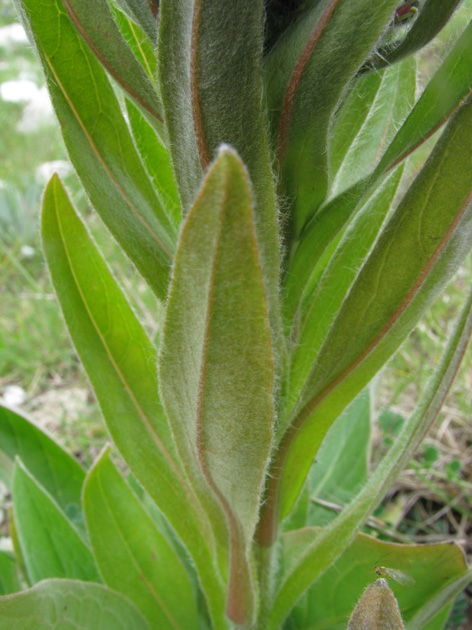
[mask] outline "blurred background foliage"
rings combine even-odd
[[[133,302],[150,335],[157,336],[161,319],[161,308],[91,210],[70,165],[48,97],[41,72],[10,0],[0,0],[0,185],[0,397],[3,403],[20,407],[57,436],[60,441],[88,466],[106,439],[106,431],[100,420],[98,408],[69,340],[54,297],[41,250],[38,225],[42,188],[53,171],[60,173],[98,243],[112,262],[115,274]],[[472,555],[472,353],[469,349],[455,384],[434,427],[418,452],[367,526],[366,531],[380,539],[402,542],[435,542],[453,539],[462,544],[468,556]],[[427,314],[375,383],[376,390],[373,465],[393,441],[437,362],[472,277],[472,260],[470,256],[444,294]],[[453,19],[438,37],[423,51],[419,60],[418,92],[426,82],[472,16],[472,0],[465,0]],[[448,629],[472,630],[472,592],[470,588],[457,599],[448,623]],[[432,138],[410,161],[410,170],[413,175],[424,160],[436,138]],[[5,534],[7,498],[0,510],[0,532]]]

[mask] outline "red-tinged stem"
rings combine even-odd
[[[147,0],[148,5],[154,18],[157,19],[159,12],[159,5],[157,0]]]
[[[202,7],[202,0],[195,0],[193,12],[190,59],[190,74],[191,102],[193,117],[194,129],[200,162],[203,170],[206,170],[210,162],[208,150],[205,139],[200,104],[199,93],[198,70],[199,37],[200,31],[200,23]]]
[[[298,89],[300,83],[307,65],[316,46],[327,26],[334,12],[341,0],[331,0],[312,33],[306,45],[295,66],[286,89],[280,119],[277,146],[277,154],[279,162],[284,159],[288,140],[288,135],[291,119],[292,112]]]
[[[258,543],[262,546],[270,546],[275,542],[277,535],[279,516],[280,488],[287,456],[296,435],[303,429],[303,425],[325,398],[352,373],[379,344],[397,322],[411,303],[452,237],[467,208],[472,201],[472,192],[470,192],[462,206],[414,284],[390,319],[365,350],[317,395],[304,406],[295,418],[283,437],[275,460],[272,467],[266,494],[266,498],[256,536]]]

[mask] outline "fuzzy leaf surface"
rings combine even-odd
[[[46,77],[53,104],[62,127],[65,143],[72,161],[95,208],[107,226],[157,295],[162,299],[166,295],[169,271],[176,238],[175,230],[161,205],[137,153],[113,89],[102,67],[85,45],[62,6],[55,0],[46,0],[39,4],[34,0],[16,0],[28,28],[32,33]]]
[[[0,478],[10,490],[13,473],[15,458],[18,456],[37,481],[54,499],[69,519],[78,525],[83,526],[83,518],[81,512],[81,494],[83,482],[85,478],[85,471],[76,460],[58,445],[56,441],[25,416],[5,407],[0,406]]]
[[[328,181],[327,144],[331,116],[345,88],[376,42],[396,7],[396,0],[382,0],[376,3],[375,12],[371,10],[372,0],[360,0],[353,4],[350,0],[323,0],[312,7],[302,20],[297,21],[285,31],[264,60],[265,91],[271,128],[276,144],[277,156],[281,163],[283,193],[293,200],[291,212],[294,219],[294,230],[297,235],[326,197]]]
[[[221,605],[223,584],[219,572],[214,565],[214,537],[209,524],[178,463],[170,430],[158,397],[158,386],[155,368],[156,351],[136,317],[72,206],[58,177],[54,175],[46,190],[43,206],[42,230],[45,253],[53,281],[70,334],[93,386],[111,436],[134,473],[162,510],[194,560],[217,628],[225,628]]]
[[[162,123],[162,107],[156,91],[150,79],[122,36],[114,19],[107,0],[94,0],[94,10],[90,12],[90,4],[85,0],[62,0],[63,5],[76,28],[103,66],[133,99],[137,104],[148,112],[158,123]]]
[[[242,563],[256,525],[264,475],[270,448],[274,410],[272,397],[273,379],[273,360],[266,299],[255,231],[249,178],[238,156],[229,147],[225,147],[209,171],[199,195],[184,224],[176,256],[161,347],[160,370],[161,395],[182,461],[199,494],[215,493],[222,505],[230,527],[233,549],[240,547],[238,554]]]
[[[282,514],[286,514],[295,499],[323,435],[348,402],[360,391],[397,348],[441,290],[470,249],[472,234],[472,169],[464,166],[470,164],[472,152],[472,103],[466,103],[451,121],[426,164],[385,227],[373,250],[362,268],[332,325],[303,388],[297,408],[292,416],[290,433],[286,435],[283,456],[285,460],[282,487]]]
[[[91,551],[80,534],[66,517],[51,497],[36,481],[17,459],[12,483],[13,509],[16,530],[27,572],[32,584],[47,578],[68,578],[89,581],[100,581]]]
[[[110,588],[125,595],[135,603],[152,627],[184,630],[198,627],[197,610],[190,580],[176,553],[158,529],[153,521],[113,464],[108,451],[104,451],[89,473],[84,490],[84,507],[91,544],[100,574]]]
[[[87,583],[81,581],[52,579],[41,582],[32,588],[17,594],[0,598],[0,630],[69,630],[122,630],[150,630],[149,625],[131,602],[123,596],[99,584]]]

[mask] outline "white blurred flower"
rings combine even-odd
[[[21,254],[23,258],[28,259],[29,259],[33,258],[36,252],[34,248],[28,245],[22,245],[20,249]]]
[[[21,406],[26,400],[26,394],[25,390],[21,387],[16,385],[10,385],[5,388],[4,393],[2,397],[2,403],[8,406],[15,407]]]
[[[0,30],[0,46],[9,48],[17,44],[24,44],[28,42],[28,38],[24,29],[19,23],[14,23],[9,25],[1,27]]]
[[[30,102],[36,98],[37,98],[40,91],[38,87],[34,81],[26,79],[20,79],[16,80],[12,80],[4,82],[0,86],[0,93],[2,100],[10,102],[20,102],[25,101]]]
[[[39,183],[44,184],[48,182],[54,172],[57,172],[59,176],[63,178],[67,176],[71,172],[72,168],[69,162],[62,160],[52,161],[43,163],[36,169],[35,178]]]
[[[33,131],[45,125],[51,124],[54,120],[54,114],[53,109],[47,89],[43,85],[37,92],[33,99],[28,103],[24,109],[22,117],[17,126],[17,130],[21,132],[26,133]]]

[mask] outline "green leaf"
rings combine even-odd
[[[16,0],[27,26],[33,33],[55,109],[63,130],[64,139],[72,161],[95,208],[119,243],[158,296],[164,298],[167,291],[168,276],[176,238],[175,230],[161,205],[137,153],[116,97],[105,72],[79,36],[67,15],[55,0],[46,0],[39,5],[35,0]]]
[[[329,180],[332,182],[352,144],[362,128],[369,114],[382,82],[383,72],[366,74],[353,83],[349,92],[336,114],[333,121],[329,137]]]
[[[56,443],[51,437],[26,417],[5,407],[0,406],[0,478],[10,490],[13,473],[15,459],[18,455],[26,467],[34,477],[54,499],[69,519],[77,525],[83,526],[83,520],[81,506],[81,495],[85,472],[79,463]]]
[[[387,171],[402,160],[433,134],[454,112],[471,91],[472,79],[472,21],[459,39],[443,63],[429,82],[408,118],[399,130],[381,160],[376,170],[376,176]]]
[[[425,309],[432,303],[470,249],[471,229],[472,170],[463,166],[469,162],[472,149],[472,104],[466,103],[451,121],[425,166],[388,222],[352,286],[335,319],[305,383],[281,451],[284,463],[279,460],[275,465],[284,469],[281,494],[281,514],[287,514],[295,499],[322,438],[331,423],[348,403],[366,384],[397,348],[412,329]]]
[[[444,583],[452,579],[462,579],[467,569],[463,552],[457,545],[448,543],[429,545],[404,545],[382,542],[364,534],[357,534],[356,538],[336,561],[313,585],[308,592],[302,608],[295,607],[292,615],[296,621],[296,627],[314,630],[346,630],[346,621],[366,587],[377,579],[373,566],[378,565],[399,570],[416,580],[412,585],[400,585],[392,580],[390,584],[408,628],[408,623],[426,603],[436,596],[443,588]],[[315,528],[307,528],[303,531],[286,533],[283,537],[283,556],[289,562],[290,551],[301,542],[297,538],[307,540],[310,536],[315,537],[320,532]]]
[[[14,519],[19,542],[29,578],[34,583],[47,578],[68,578],[89,581],[100,581],[91,551],[78,531],[65,516],[53,499],[37,482],[18,459],[14,471],[12,487]]]
[[[159,0],[119,0],[120,2],[127,10],[134,19],[140,26],[152,42],[155,44],[157,40],[158,10]]]
[[[159,123],[163,123],[162,112],[162,107],[155,88],[150,79],[122,36],[114,19],[107,0],[94,0],[94,11],[90,11],[90,3],[86,0],[62,0],[62,3],[73,23],[85,41],[105,68],[110,74],[135,101],[138,105],[148,112]]]
[[[401,167],[377,189],[353,219],[316,283],[308,282],[299,309],[296,333],[292,334],[296,343],[291,359],[286,410],[280,414],[284,421],[297,402],[318,355],[331,330],[334,321],[374,244],[390,210],[402,175]]]
[[[371,0],[358,0],[355,4],[348,0],[322,0],[309,10],[302,20],[298,20],[284,32],[264,60],[264,75],[266,79],[266,97],[271,129],[275,140],[277,157],[281,165],[283,194],[294,200],[290,212],[294,219],[294,232],[298,234],[326,197],[328,182],[327,142],[331,117],[345,89],[384,29],[397,5],[396,0],[382,0],[377,2],[373,12]]]
[[[93,386],[110,433],[123,456],[137,477],[164,513],[194,560],[217,628],[225,628],[223,613],[224,589],[219,571],[215,566],[215,540],[209,523],[188,484],[177,460],[171,433],[159,401],[157,379],[155,367],[156,351],[116,283],[81,221],[76,214],[58,177],[54,176],[46,189],[43,206],[42,232],[45,252],[54,285],[73,341]]]
[[[0,595],[5,595],[17,592],[21,590],[17,567],[15,559],[12,555],[4,551],[0,551]]]
[[[104,451],[89,473],[84,490],[84,506],[88,529],[93,551],[101,576],[109,587],[126,595],[137,606],[153,628],[189,629],[198,627],[197,613],[194,594],[189,578],[177,555],[114,466],[110,458],[109,451]]]
[[[467,571],[453,577],[443,584],[441,589],[422,606],[415,614],[407,625],[407,630],[421,630],[425,628],[429,628],[429,623],[441,609],[445,606],[472,581],[472,568],[469,567]]]
[[[275,348],[280,356],[283,344],[280,309],[278,301],[279,261],[279,241],[276,200],[269,149],[262,105],[261,61],[264,8],[264,0],[225,2],[219,0],[162,0],[159,45],[159,61],[162,93],[172,156],[184,213],[194,201],[201,184],[202,174],[216,156],[219,144],[227,143],[237,151],[249,172],[254,195],[254,223],[258,242]],[[168,80],[177,73],[180,81]]]
[[[422,48],[438,34],[448,21],[451,16],[462,0],[426,0],[419,13],[413,25],[401,43],[396,45],[387,45],[382,47],[374,53],[373,58],[367,62],[362,71],[373,69],[377,70],[397,62],[409,55],[411,55]]]
[[[131,129],[139,152],[163,206],[166,210],[174,225],[178,228],[181,218],[180,203],[169,154],[151,126],[136,108],[128,100],[127,108]]]
[[[333,424],[327,434],[322,443],[309,476],[310,492],[311,497],[314,502],[310,510],[309,525],[326,525],[333,520],[335,513],[331,510],[324,509],[316,500],[327,501],[342,506],[346,505],[367,481],[370,445],[371,422],[370,413],[371,401],[369,388],[365,388]]]
[[[410,112],[411,106],[415,99],[416,85],[416,60],[411,58],[383,72],[382,81],[368,115],[358,133],[351,143],[338,172],[330,188],[330,195],[334,196],[366,177],[373,171],[381,156]]]
[[[138,24],[129,18],[127,14],[112,4],[111,9],[116,22],[120,30],[128,45],[152,82],[157,92],[160,93],[156,76],[157,72],[157,61],[155,45]]]
[[[101,585],[70,580],[47,580],[26,591],[0,599],[0,630],[65,630],[71,628],[78,630],[150,630],[149,625],[131,602],[120,594],[116,593]]]
[[[272,628],[277,629],[301,595],[336,559],[352,541],[354,532],[359,528],[376,507],[403,467],[408,461],[424,437],[439,411],[454,379],[472,334],[472,291],[470,291],[447,347],[444,351],[437,369],[427,385],[415,411],[404,424],[392,447],[365,485],[351,503],[331,525],[325,528],[308,545],[299,537],[298,551],[280,584],[272,612]]]
[[[249,178],[238,156],[228,147],[223,147],[206,178],[202,189],[184,224],[176,256],[161,347],[160,366],[161,394],[181,459],[199,494],[204,498],[212,491],[222,504],[229,524],[233,547],[233,559],[243,564],[258,518],[258,510],[271,441],[273,417],[273,362],[266,299],[254,226]],[[240,570],[233,564],[230,578],[236,579]]]

